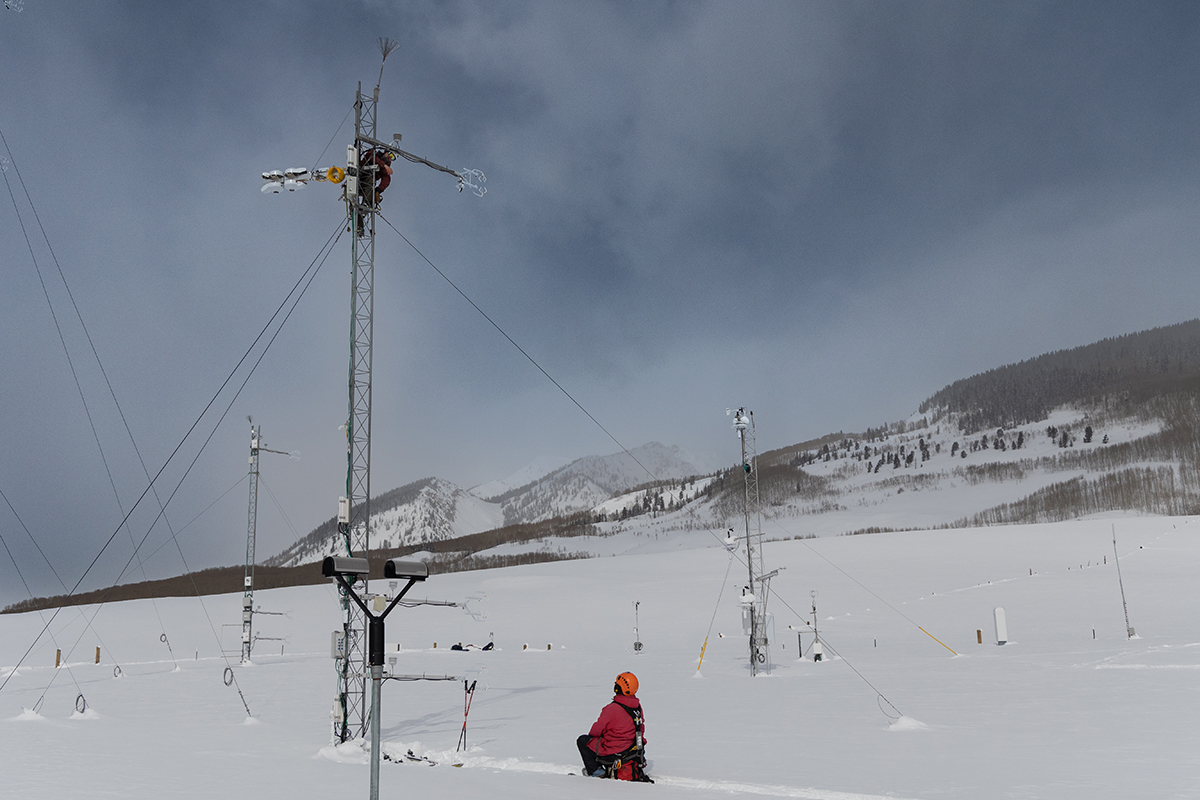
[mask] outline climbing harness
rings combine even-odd
[[[603,755],[597,754],[596,760],[605,770],[603,777],[613,779],[622,779],[619,774],[625,767],[630,767],[628,781],[654,783],[645,773],[646,762],[644,749],[643,732],[644,725],[641,708],[631,708],[617,703],[633,720],[635,732],[634,745],[619,753]]]

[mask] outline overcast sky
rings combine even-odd
[[[399,40],[384,69],[379,108],[380,138],[402,131],[405,149],[453,167],[485,171],[488,195],[457,194],[453,177],[399,162],[383,213],[626,446],[675,443],[715,466],[737,458],[725,407],[745,405],[755,410],[761,450],[905,417],[945,383],[1010,362],[1196,316],[1200,284],[1200,7],[1193,3],[904,3],[104,2],[23,1],[23,12],[0,11],[0,127],[11,150],[0,207],[0,487],[68,584],[73,584],[147,483],[24,193],[27,189],[150,472],[158,470],[345,213],[332,186],[314,183],[302,195],[261,195],[261,170],[343,163],[356,82],[372,89],[379,75],[378,36]],[[377,493],[432,474],[466,487],[507,475],[540,456],[577,457],[619,449],[392,232],[381,225],[376,258],[373,486]],[[350,243],[342,239],[167,509],[177,530],[234,487],[180,536],[192,567],[244,561],[248,414],[261,424],[269,447],[303,454],[299,461],[263,455],[258,554],[269,557],[334,513],[344,482]],[[0,530],[37,594],[59,589],[9,508],[0,504]],[[111,583],[155,517],[151,498],[120,533],[84,588]],[[158,483],[165,500],[217,420],[210,411]],[[115,496],[23,233],[20,212],[116,487]],[[0,601],[24,596],[12,564],[0,553]],[[172,546],[150,559],[151,574],[177,574],[182,565]],[[168,540],[161,523],[147,538],[148,553]]]

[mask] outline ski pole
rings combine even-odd
[[[476,687],[477,681],[472,681],[469,686],[466,680],[464,680],[464,720],[456,752],[467,747],[467,719],[474,691]]]

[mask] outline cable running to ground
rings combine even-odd
[[[297,541],[302,537],[291,521],[286,512],[263,477],[260,472],[259,479],[260,483],[266,491],[273,504],[281,515]]]
[[[734,555],[732,550],[730,550],[730,557],[727,564],[727,568],[722,582],[721,587],[710,623],[705,635],[700,657],[697,668],[697,673],[700,670],[703,660],[711,630],[715,622],[715,618],[719,610],[724,591],[727,585],[728,579],[734,560]]]
[[[315,258],[305,272],[311,272],[303,288],[247,373],[244,379],[222,413],[162,507],[159,514],[151,524],[146,533],[109,591],[119,582],[132,563],[134,557],[143,545],[160,518],[165,514],[166,508],[179,490],[236,401],[244,389],[305,294],[341,236],[342,230],[339,222],[339,230],[322,249],[324,256],[318,253],[319,264]],[[212,620],[202,596],[176,536],[172,532],[172,540],[175,544],[188,578],[192,585],[210,628],[220,648],[220,637]],[[231,682],[237,691],[248,716],[252,716],[249,707],[227,657],[221,648],[222,656],[230,670]],[[102,596],[100,603],[92,617],[93,621],[103,607],[104,601]],[[295,286],[288,296],[295,292]],[[315,262],[316,270],[312,269]]]
[[[352,104],[339,125],[321,153],[315,160],[310,170],[310,174],[316,170],[317,166],[344,126],[354,107]]]
[[[440,276],[528,360],[627,455],[657,483],[661,480],[639,460],[556,380],[523,348],[510,336],[410,240],[384,217],[379,213],[380,218],[399,236]],[[681,506],[699,525],[724,546],[724,542],[707,522],[701,520],[695,512],[681,502]],[[881,693],[856,669],[842,655],[838,656],[881,698],[894,709],[894,705]],[[731,551],[731,556],[745,566],[746,564],[735,551]],[[781,597],[780,599],[786,607],[796,613]],[[771,590],[772,594],[779,598],[777,591]],[[678,499],[682,502],[682,491]],[[850,576],[839,568],[844,575]],[[890,608],[894,608],[881,599]]]
[[[143,499],[149,494],[155,483],[182,448],[187,440],[199,425],[202,420],[242,366],[254,351],[258,344],[271,328],[275,321],[287,306],[292,297],[306,280],[309,282],[305,285],[304,291],[306,291],[316,273],[312,270],[319,260],[322,265],[327,257],[326,248],[332,251],[332,245],[339,241],[344,228],[345,223],[343,219],[338,225],[318,254],[304,271],[272,315],[243,354],[237,363],[226,377],[192,424],[184,436],[176,446],[163,464],[155,474],[150,483],[131,508],[126,517],[132,514]],[[119,526],[108,538],[103,546],[85,570],[76,583],[68,593],[68,595],[73,595],[86,577],[95,566],[101,556],[112,542],[120,529]],[[22,657],[21,662],[27,657],[41,637],[62,608],[60,607],[35,639]],[[0,683],[0,691],[2,691],[13,673],[10,673],[3,683]],[[255,369],[258,363],[261,363],[262,356],[261,354],[255,365]],[[274,342],[274,336],[272,336],[270,341]],[[288,311],[289,318],[292,311]],[[274,335],[278,336],[278,329]],[[212,434],[211,432],[208,439],[211,439]],[[244,389],[245,382],[241,385]],[[166,501],[169,505],[170,498]],[[325,253],[324,259],[321,253]],[[252,368],[250,374],[254,374]],[[263,356],[267,350],[264,349]],[[250,380],[248,375],[246,381]],[[279,328],[282,329],[282,322]],[[291,309],[294,310],[295,304]],[[225,413],[228,414],[228,408]],[[179,490],[177,486],[175,491]],[[149,530],[146,535],[149,536]],[[145,540],[143,536],[143,545]],[[193,460],[192,465],[196,462]]]
[[[41,219],[11,150],[4,139],[4,144],[17,177],[62,282],[112,398],[148,479],[149,474],[145,464],[95,345]],[[112,471],[97,431],[92,414],[80,382],[48,290],[43,279],[31,244],[30,254],[69,366],[108,480],[118,506],[118,513],[127,521]],[[164,623],[155,598],[150,598],[164,641],[167,641]],[[14,209],[24,235],[25,229],[18,205],[13,197]],[[126,521],[124,525],[132,544],[136,541]],[[144,577],[149,580],[140,557],[138,562]],[[5,181],[12,198],[11,186],[5,174]],[[0,140],[4,136],[0,131]],[[30,244],[26,234],[26,243]],[[174,663],[173,650],[171,656]]]
[[[624,452],[628,455],[651,477],[657,479],[651,471],[647,468],[602,424],[581,404],[523,348],[441,270],[411,241],[381,214],[377,215],[398,235],[465,300],[506,339],[541,373]]]
[[[123,514],[114,479],[98,435],[94,420],[84,392],[76,369],[64,336],[60,323],[39,265],[25,226],[24,221],[7,175],[6,170],[3,174],[7,189],[13,204],[18,223],[30,253],[31,259],[49,309],[60,343],[61,344],[75,385],[83,406],[88,423],[99,452],[107,477],[117,499],[119,512]],[[25,185],[15,161],[12,157],[12,153],[3,137],[2,131],[0,131],[0,141],[4,142],[6,150],[9,155],[9,159],[17,176],[20,181],[24,189]],[[41,226],[40,219],[38,215],[26,188],[25,194],[36,219],[38,219],[39,226]],[[49,248],[49,241],[47,237],[46,241]],[[45,236],[44,228],[42,228],[43,236]],[[60,277],[62,275],[61,268],[59,270]],[[132,532],[129,531],[131,539],[132,541]],[[51,247],[51,254],[53,258],[53,251]],[[54,258],[56,264],[58,263],[56,258]],[[29,534],[32,540],[32,534]],[[157,606],[155,609],[157,615]],[[16,514],[15,509],[12,510]]]
[[[2,534],[0,534],[0,542],[13,565],[27,593],[31,599],[35,597],[18,564],[12,552]],[[83,697],[83,691],[72,669],[69,660],[64,665],[77,689],[80,697]],[[0,496],[3,496],[5,501],[16,517],[23,528],[25,527],[24,523],[14,509],[6,496],[0,490]],[[52,631],[50,635],[52,643],[55,647],[60,649],[56,638]],[[39,608],[37,611],[40,619],[45,623],[45,616]],[[86,623],[86,615],[84,619]]]
[[[243,475],[236,480],[233,484],[200,512],[190,521],[175,532],[176,536],[180,535],[193,524],[209,510],[233,490],[243,483],[247,479],[248,475]],[[145,557],[145,561],[148,561],[163,548],[170,544],[171,540],[169,538],[152,551]]]

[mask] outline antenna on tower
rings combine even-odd
[[[377,40],[378,46],[382,56],[380,73],[376,88],[376,98],[378,95],[378,91],[381,84],[384,65],[388,56],[397,48],[399,43],[392,38],[382,37]]]

